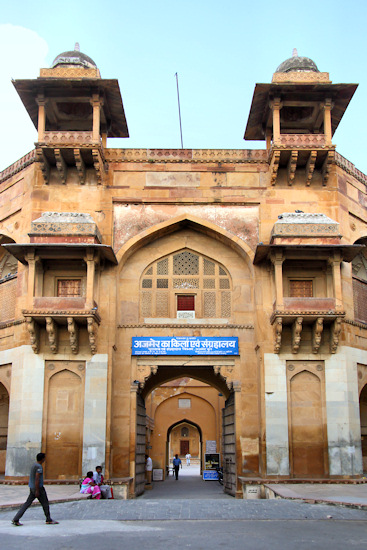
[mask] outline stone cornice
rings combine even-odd
[[[141,324],[137,324],[117,325],[117,329],[134,329],[145,328],[143,329],[151,328],[155,329],[160,328],[173,328],[188,329],[186,328],[195,329],[199,328],[218,329],[254,329],[254,325],[249,324],[245,325],[229,324],[179,324],[175,323],[155,324],[147,324],[143,323]]]
[[[0,183],[21,171],[28,166],[33,163],[36,159],[36,153],[35,149],[34,149],[17,161],[2,171],[0,173]]]
[[[234,149],[220,149],[216,150],[212,149],[105,149],[106,160],[111,163],[118,162],[130,162],[137,163],[141,162],[158,163],[198,163],[196,164],[205,163],[233,163],[237,164],[248,163],[268,163],[268,152],[262,149],[256,150],[246,149],[242,150]]]
[[[347,160],[347,159],[337,152],[335,154],[335,161],[336,165],[343,169],[346,172],[351,175],[359,181],[367,186],[367,175],[362,172],[356,168],[354,164]]]
[[[22,320],[7,321],[9,322],[0,323],[0,330],[3,329],[13,326],[19,325],[23,323],[25,323],[25,319],[20,319]]]
[[[356,321],[349,319],[343,319],[343,323],[344,322],[347,324],[349,324],[356,327],[367,330],[367,323],[361,323],[363,322]]]

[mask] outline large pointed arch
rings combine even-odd
[[[145,230],[127,241],[119,250],[116,254],[120,269],[125,263],[137,250],[155,240],[185,228],[190,228],[202,233],[221,242],[236,251],[245,261],[252,272],[253,266],[254,253],[247,243],[237,236],[210,222],[194,216],[184,214],[153,226]]]

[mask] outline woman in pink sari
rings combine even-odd
[[[98,485],[97,486],[95,482],[93,479],[93,471],[88,471],[86,477],[83,481],[81,486],[80,493],[88,493],[90,496],[87,498],[94,499],[100,499],[101,497],[101,491]]]

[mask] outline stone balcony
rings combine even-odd
[[[98,183],[102,183],[103,177],[107,169],[107,165],[104,154],[104,149],[101,138],[93,139],[93,131],[45,131],[42,138],[36,145],[36,150],[37,160],[40,164],[45,183],[49,185],[51,171],[55,166],[62,183],[66,184],[68,172],[68,168],[76,168],[79,178],[79,182],[83,185],[86,181],[86,171],[90,168],[94,168],[96,174]]]
[[[269,152],[270,176],[271,185],[275,185],[278,179],[280,169],[286,169],[286,177],[288,185],[292,185],[296,176],[301,176],[307,186],[310,186],[315,172],[321,172],[322,182],[326,186],[329,177],[330,165],[335,161],[335,146],[328,143],[325,134],[280,134],[279,138],[272,141]]]
[[[346,313],[336,307],[336,300],[333,298],[320,298],[316,297],[302,298],[284,297],[283,309],[276,309],[275,303],[270,320],[274,330],[274,349],[277,354],[281,351],[282,343],[282,331],[284,326],[290,326],[292,331],[292,352],[297,354],[300,344],[303,325],[312,325],[312,349],[313,353],[318,353],[320,348],[323,330],[325,326],[330,326],[330,353],[335,353],[339,342],[339,336],[341,329],[342,320]]]
[[[40,349],[40,330],[45,326],[49,346],[52,353],[57,354],[58,350],[59,330],[66,327],[69,334],[70,347],[73,354],[77,354],[79,350],[79,332],[84,328],[88,333],[89,343],[92,354],[97,353],[97,344],[96,340],[98,327],[101,321],[98,311],[98,307],[95,302],[92,308],[86,306],[86,299],[83,297],[35,297],[33,300],[33,308],[22,311],[26,321],[32,348],[35,353],[39,353]]]

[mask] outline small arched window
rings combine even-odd
[[[232,285],[229,273],[222,265],[204,256],[186,249],[156,261],[145,270],[141,279],[140,290],[140,311],[143,318],[231,318],[231,297]]]

